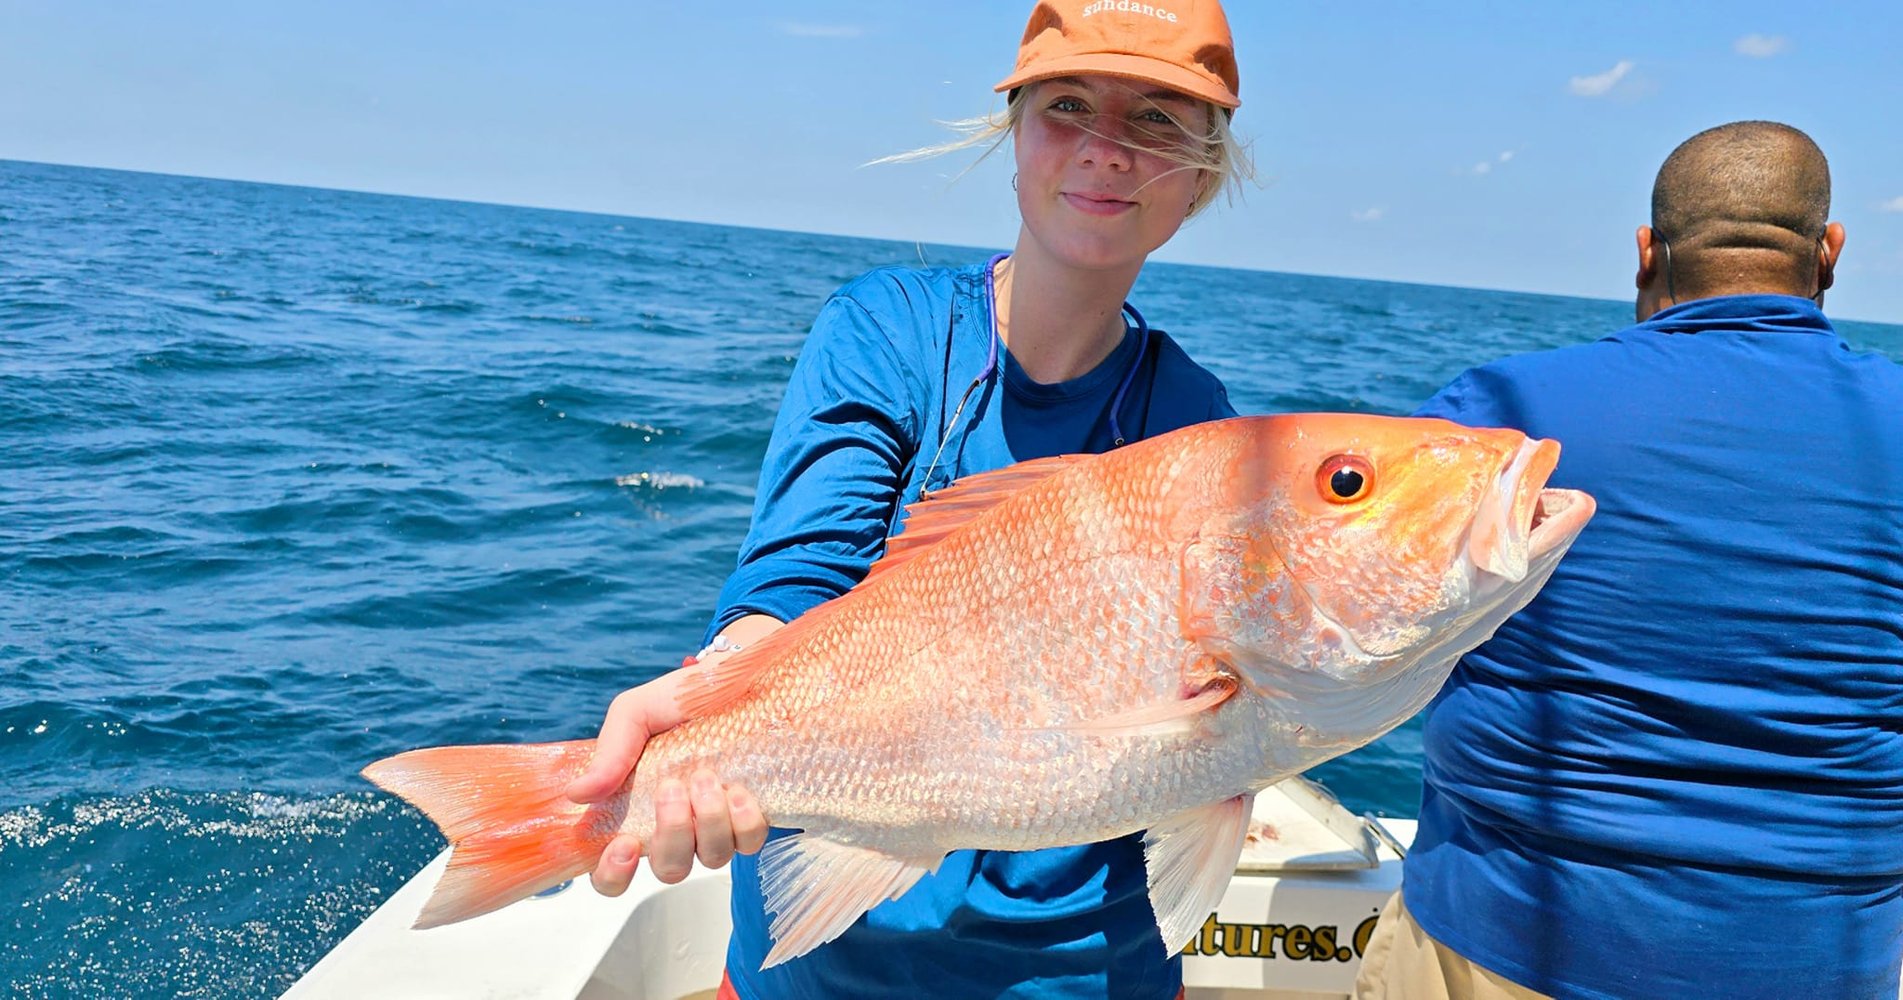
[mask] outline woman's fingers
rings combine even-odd
[[[685,784],[676,779],[667,779],[660,783],[655,793],[656,826],[649,844],[649,867],[660,882],[671,884],[683,880],[691,870],[695,854],[695,836],[693,812]]]
[[[751,855],[757,853],[765,844],[768,832],[768,824],[758,803],[746,788],[738,784],[727,786],[726,793],[729,817],[735,849],[738,853]]]
[[[707,868],[719,868],[729,863],[735,853],[757,853],[766,841],[768,824],[756,800],[742,785],[722,786],[713,771],[704,768],[694,773],[686,784],[674,778],[662,781],[655,791],[655,828],[647,846],[650,868],[659,882],[670,884],[681,882],[691,871],[696,858]],[[590,877],[594,887],[604,895],[617,896],[627,889],[635,873],[643,845],[639,839],[625,832],[613,839]]]
[[[655,826],[646,845],[629,833],[613,838],[590,877],[596,889],[605,895],[619,895],[629,887],[645,845],[654,877],[665,884],[677,883],[688,876],[697,857],[709,869],[727,865],[735,852],[756,853],[766,841],[767,824],[757,803],[743,787],[724,788],[714,773],[704,768],[690,777],[691,785],[675,779],[662,780],[654,792]],[[682,668],[618,695],[608,707],[590,764],[564,790],[569,800],[586,805],[601,802],[622,791],[649,738],[681,723],[680,694],[693,666],[713,666],[740,650],[728,634],[739,635],[741,643],[757,642],[781,626],[777,620],[754,614],[740,620],[720,635],[727,641],[684,660]]]
[[[596,891],[606,896],[619,896],[630,886],[642,851],[639,839],[630,834],[621,834],[612,840],[591,875],[591,881]]]
[[[695,855],[706,868],[719,868],[727,864],[733,856],[735,840],[730,820],[727,796],[713,772],[704,768],[692,774],[689,787],[694,817]]]

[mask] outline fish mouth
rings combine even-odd
[[[1595,512],[1596,504],[1590,495],[1578,490],[1554,488],[1541,488],[1538,493],[1529,530],[1529,556],[1536,559],[1569,544]]]
[[[1593,514],[1596,505],[1590,496],[1580,491],[1545,487],[1557,464],[1561,448],[1555,440],[1527,438],[1485,494],[1470,530],[1467,553],[1474,566],[1484,573],[1515,583],[1527,579],[1531,566],[1564,551]]]

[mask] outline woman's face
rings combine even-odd
[[[1208,125],[1205,103],[1155,85],[1104,76],[1083,76],[1042,81],[1029,85],[1014,142],[1019,206],[1027,231],[1052,257],[1083,270],[1135,266],[1172,236],[1185,219],[1207,173],[1183,165],[1184,155],[1199,153]]]

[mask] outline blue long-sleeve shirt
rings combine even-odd
[[[708,637],[746,614],[761,613],[786,621],[846,591],[864,575],[927,482],[935,489],[956,478],[1040,456],[1107,451],[1113,444],[1111,407],[1129,376],[1114,422],[1133,440],[1234,413],[1222,385],[1159,330],[1145,340],[1133,329],[1105,361],[1081,377],[1055,385],[1033,382],[1001,348],[997,374],[984,382],[959,414],[959,398],[986,365],[992,334],[982,265],[958,269],[874,271],[841,289],[824,305],[795,367],[765,456],[751,529],[724,589]],[[1180,960],[1165,955],[1148,902],[1140,836],[1100,844],[1032,852],[957,852],[899,899],[877,906],[836,941],[766,972],[756,972],[769,947],[756,858],[736,857],[728,968],[743,1000],[853,996],[1170,998],[1180,987]]]
[[[1684,303],[1596,343],[1504,360],[1462,374],[1418,412],[1477,426],[1507,426],[1560,441],[1563,454],[1552,484],[1592,493],[1599,510],[1536,600],[1460,663],[1430,709],[1424,734],[1425,786],[1420,827],[1403,876],[1406,905],[1429,934],[1472,960],[1532,989],[1563,998],[1895,998],[1903,937],[1903,368],[1881,357],[1851,352],[1809,300],[1757,294]]]

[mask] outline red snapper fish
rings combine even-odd
[[[452,860],[416,924],[432,927],[485,913],[591,870],[618,830],[651,839],[656,783],[704,767],[751,788],[773,825],[802,832],[770,842],[759,857],[776,965],[836,937],[873,905],[899,896],[956,849],[1027,850],[1097,842],[1144,830],[1149,892],[1163,944],[1172,950],[1189,939],[1226,890],[1246,834],[1255,792],[1371,741],[1419,711],[1458,660],[1533,597],[1595,509],[1585,493],[1545,488],[1560,446],[1510,430],[1465,428],[1445,421],[1336,414],[1240,417],[1189,427],[1104,454],[1039,459],[968,478],[911,507],[909,522],[858,586],[722,662],[698,668],[683,690],[684,723],[651,739],[620,797],[584,808],[562,794],[590,760],[594,742],[428,748],[380,760],[363,773],[422,809],[453,841]]]

